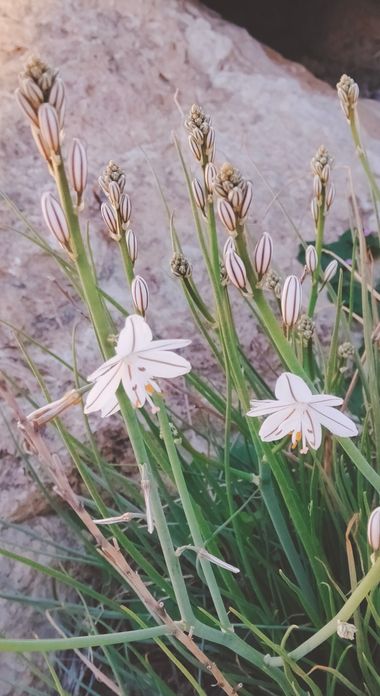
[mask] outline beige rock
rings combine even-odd
[[[212,115],[217,134],[217,163],[229,159],[254,181],[255,199],[249,222],[252,245],[262,231],[270,232],[274,240],[274,262],[283,274],[297,268],[295,258],[298,241],[294,228],[279,205],[280,201],[300,233],[309,240],[313,233],[309,209],[312,183],[308,162],[322,142],[336,158],[334,178],[338,195],[328,220],[328,237],[332,239],[348,226],[347,171],[351,168],[361,209],[369,225],[370,198],[334,90],[314,78],[310,73],[260,45],[242,29],[231,25],[196,4],[174,0],[130,0],[126,3],[89,0],[46,1],[42,0],[3,0],[0,32],[2,144],[0,170],[0,186],[47,240],[39,203],[41,192],[53,189],[53,182],[37,153],[24,117],[16,106],[13,94],[22,64],[30,53],[38,54],[60,69],[67,89],[66,150],[72,137],[81,137],[88,145],[89,179],[83,223],[90,219],[90,236],[102,287],[130,309],[132,303],[124,284],[122,269],[114,244],[106,238],[92,187],[105,164],[112,157],[126,169],[127,188],[133,199],[133,229],[138,236],[140,253],[136,269],[148,280],[151,291],[151,323],[167,335],[194,334],[179,286],[169,272],[170,248],[168,223],[151,169],[156,171],[176,220],[186,254],[193,260],[195,279],[207,297],[207,284],[191,223],[181,171],[171,140],[171,130],[178,130],[194,174],[196,167],[188,152],[181,118],[172,98],[178,88],[180,105],[186,111],[193,102],[201,103]],[[2,318],[20,328],[70,362],[72,326],[77,325],[79,367],[85,374],[96,365],[99,358],[91,328],[65,280],[47,255],[17,233],[29,230],[5,204],[1,204],[2,248],[0,268]],[[37,493],[22,471],[22,462],[14,458],[14,445],[6,432],[1,444],[7,463],[6,512],[16,520],[34,513]],[[2,368],[42,404],[39,388],[23,363],[13,332],[2,330]],[[380,105],[363,101],[360,105],[364,136],[375,172],[380,175],[380,159],[377,141],[380,135]],[[54,399],[71,386],[70,372],[30,345]],[[198,350],[194,362],[204,371],[211,368],[206,353]],[[262,345],[252,325],[252,334],[245,328],[244,339],[247,346]],[[4,609],[0,631],[13,632]],[[221,243],[226,234],[220,229]],[[247,317],[241,312],[242,326]]]

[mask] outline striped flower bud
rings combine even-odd
[[[50,90],[48,101],[56,110],[58,116],[58,120],[60,129],[62,129],[64,124],[65,104],[65,92],[64,83],[62,79],[57,76],[54,81]]]
[[[215,132],[214,128],[210,126],[205,139],[205,143],[206,151],[209,152],[213,150],[215,141]]]
[[[39,105],[44,101],[44,96],[42,91],[38,84],[31,78],[28,78],[22,82],[22,91],[26,97],[35,109],[38,110]]]
[[[212,162],[208,162],[205,168],[205,183],[208,191],[211,195],[213,193],[213,189],[214,185],[217,175],[217,170],[215,166]]]
[[[38,115],[36,110],[32,104],[26,96],[18,88],[15,93],[19,105],[21,109],[27,117],[32,124],[38,128],[39,126]]]
[[[319,210],[318,201],[314,196],[311,202],[311,213],[315,224],[317,224],[319,215]]]
[[[87,157],[85,148],[79,139],[74,138],[69,151],[68,160],[68,169],[71,183],[74,190],[78,195],[80,199],[85,189],[87,181]]]
[[[235,213],[230,203],[225,199],[219,198],[217,205],[218,214],[220,219],[227,229],[228,231],[232,233],[236,231],[237,222]]]
[[[111,205],[107,202],[103,202],[101,206],[101,214],[104,221],[106,225],[111,238],[116,240],[120,240],[120,236],[118,228],[118,223],[117,216],[114,210]]]
[[[126,182],[126,178],[125,174],[121,173],[118,178],[117,182],[121,193],[124,191],[125,186]]]
[[[367,534],[369,544],[376,553],[380,550],[380,507],[376,507],[372,512],[370,516],[368,521]]]
[[[128,194],[124,193],[120,194],[119,210],[122,222],[123,230],[127,227],[130,221],[132,209],[131,200]]]
[[[327,211],[329,210],[334,200],[335,196],[335,188],[333,184],[331,183],[328,188],[326,194],[326,207]]]
[[[133,280],[131,286],[131,291],[134,304],[136,308],[142,316],[145,316],[146,311],[148,307],[149,301],[149,293],[148,286],[146,282],[141,276],[137,275]]]
[[[204,135],[201,129],[199,128],[193,128],[191,132],[192,136],[198,144],[202,145],[204,141]]]
[[[314,273],[317,267],[318,263],[318,256],[315,248],[313,245],[309,245],[306,250],[305,257],[305,264],[307,268],[307,269],[310,273]]]
[[[239,255],[235,251],[231,249],[224,257],[224,263],[226,272],[229,279],[232,284],[243,292],[247,292],[247,279],[246,270],[243,262]]]
[[[281,296],[281,311],[284,324],[288,327],[292,327],[297,323],[299,316],[301,307],[302,295],[302,288],[299,279],[294,275],[290,275],[285,280]]]
[[[240,188],[236,187],[235,187],[229,191],[228,196],[228,200],[231,204],[234,210],[238,212],[239,212],[243,201],[243,192]]]
[[[192,181],[192,189],[194,198],[197,206],[202,210],[203,214],[205,214],[205,210],[206,202],[204,192],[202,187],[198,179],[194,178]]]
[[[108,183],[103,176],[98,177],[98,181],[99,185],[103,192],[104,194],[108,196]]]
[[[38,112],[38,118],[39,126],[42,138],[49,151],[55,154],[59,153],[60,142],[59,133],[59,126],[57,113],[54,107],[46,102],[40,105]]]
[[[338,268],[338,263],[336,259],[333,259],[328,265],[325,270],[324,272],[323,279],[323,285],[324,285],[332,280],[336,273]]]
[[[110,181],[108,187],[108,197],[110,201],[112,206],[116,209],[120,208],[119,207],[120,201],[120,189],[118,183],[114,181]]]
[[[70,234],[66,218],[63,210],[59,202],[54,197],[52,194],[47,192],[42,195],[41,200],[41,206],[44,219],[47,226],[50,231],[62,247],[71,252],[70,243]]]
[[[31,130],[33,138],[36,144],[38,150],[43,159],[48,163],[48,166],[50,166],[50,154],[42,138],[39,130],[32,125],[31,126]]]
[[[233,237],[229,236],[228,237],[223,248],[223,257],[225,257],[229,252],[230,251],[234,251],[236,250],[234,241]]]
[[[318,199],[320,198],[322,191],[322,182],[320,176],[316,174],[315,176],[314,174],[313,184],[313,188],[314,196]]]
[[[202,151],[201,146],[193,136],[194,135],[190,135],[188,138],[190,148],[192,151],[196,159],[200,162],[202,161]]]
[[[129,256],[133,265],[137,259],[138,251],[138,245],[137,238],[131,228],[126,233],[126,243]]]
[[[320,177],[321,177],[321,181],[325,184],[327,183],[330,175],[330,165],[328,164],[326,164],[322,169]]]
[[[254,252],[254,264],[256,272],[258,276],[259,280],[265,275],[269,268],[271,262],[273,250],[273,244],[271,236],[265,232],[257,243]]]
[[[245,187],[243,193],[243,197],[239,213],[241,222],[244,222],[246,218],[253,199],[253,187],[251,181],[245,181]]]

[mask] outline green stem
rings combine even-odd
[[[204,548],[204,543],[193,504],[189,494],[176,448],[170,426],[164,402],[161,398],[157,398],[160,408],[158,415],[160,426],[161,435],[164,441],[178,491],[190,531],[194,544],[198,548]],[[227,630],[231,630],[231,626],[228,617],[213,570],[209,561],[201,557],[200,562],[205,578],[206,582],[221,624],[222,629]]]
[[[317,255],[317,267],[312,276],[312,285],[308,309],[308,315],[311,319],[313,317],[318,296],[318,292],[321,269],[321,260],[324,236],[325,218],[325,186],[323,184],[321,196],[321,205],[319,209],[319,213],[316,228],[316,242],[315,247]]]
[[[380,190],[376,180],[371,169],[367,155],[362,144],[359,129],[359,125],[357,113],[355,111],[350,119],[350,127],[354,143],[356,147],[356,151],[364,171],[368,179],[374,198],[378,201],[380,201]]]
[[[337,629],[337,621],[347,622],[365,598],[377,585],[380,581],[380,557],[378,557],[371,569],[361,581],[347,601],[333,619],[329,622],[314,635],[288,654],[288,657],[297,661],[315,649],[334,634]],[[267,656],[264,658],[266,665],[277,666],[283,666],[283,661],[281,657],[275,657]]]
[[[124,231],[121,231],[121,237],[118,243],[122,258],[124,268],[126,277],[129,285],[130,286],[134,278],[134,270],[133,266],[128,250]]]
[[[143,641],[170,634],[175,632],[175,626],[160,625],[154,627],[121,632],[82,636],[69,638],[51,639],[0,639],[0,652],[13,653],[30,653],[34,652],[45,653],[53,651],[70,650],[92,647],[96,647]]]

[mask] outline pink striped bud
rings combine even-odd
[[[198,179],[194,178],[192,181],[192,189],[194,198],[197,206],[201,209],[203,214],[205,214],[205,210],[206,202],[204,192],[202,187]]]
[[[117,216],[114,210],[110,204],[104,201],[101,206],[101,214],[104,221],[107,227],[109,233],[112,239],[119,241],[120,239],[120,234],[118,228],[118,223]]]
[[[65,104],[65,91],[63,79],[56,77],[51,87],[48,100],[51,105],[55,107],[58,116],[58,120],[60,129],[62,129],[64,124]]]
[[[131,201],[129,195],[123,192],[120,197],[119,210],[122,222],[123,229],[125,229],[129,224],[131,216],[132,208]]]
[[[138,245],[137,238],[132,229],[129,229],[126,234],[126,243],[129,256],[133,265],[137,259],[138,251]]]
[[[231,204],[234,210],[238,212],[239,212],[243,201],[243,196],[244,198],[243,192],[240,188],[236,187],[235,187],[229,191],[228,196],[228,200]]]
[[[254,253],[254,264],[256,272],[258,276],[259,280],[265,275],[269,268],[271,262],[273,250],[273,244],[271,236],[267,233],[264,233],[256,245]]]
[[[311,202],[311,213],[315,224],[317,224],[319,215],[319,208],[318,201],[314,196]]]
[[[336,259],[333,259],[328,265],[325,270],[324,272],[323,279],[323,285],[324,285],[332,280],[336,273],[338,268],[338,263]]]
[[[44,96],[42,91],[36,82],[32,78],[28,78],[23,81],[21,89],[23,93],[35,109],[38,110],[39,105],[44,101]]]
[[[376,507],[372,512],[370,516],[368,521],[367,534],[369,544],[376,553],[380,550],[380,507]]]
[[[39,126],[42,138],[46,146],[50,153],[58,154],[60,146],[59,130],[59,126],[57,113],[54,107],[46,102],[40,105],[38,112],[38,118]]]
[[[110,181],[108,187],[108,196],[112,206],[116,209],[120,208],[119,207],[120,201],[120,197],[121,195],[119,186],[117,182],[115,181]]]
[[[219,217],[222,222],[229,232],[235,232],[236,230],[237,222],[235,213],[230,203],[225,199],[219,198],[217,204],[217,209]]]
[[[288,327],[292,327],[297,321],[299,317],[301,307],[302,295],[302,288],[299,279],[294,275],[290,275],[285,279],[281,297],[281,307],[283,322]]]
[[[305,255],[305,264],[307,268],[307,269],[310,273],[314,273],[317,267],[318,263],[318,256],[315,248],[313,245],[309,245],[306,250]]]
[[[33,138],[36,144],[40,154],[44,160],[48,163],[48,166],[50,166],[50,154],[42,138],[39,130],[33,125],[31,125],[31,130]]]
[[[231,236],[228,236],[223,248],[223,257],[225,257],[229,252],[230,251],[234,251],[236,250],[234,240]]]
[[[213,193],[213,189],[214,185],[217,175],[217,170],[215,166],[212,162],[208,162],[205,168],[205,182],[207,189],[210,194]]]
[[[149,301],[149,293],[148,286],[146,282],[141,276],[137,275],[133,280],[131,286],[131,291],[134,304],[136,308],[142,316],[145,316],[146,311],[148,307]]]
[[[329,210],[334,200],[335,196],[335,188],[333,184],[331,183],[327,191],[326,196],[326,205],[327,211]]]
[[[66,218],[63,210],[59,202],[54,197],[52,194],[47,192],[42,195],[41,200],[41,206],[44,219],[47,226],[50,231],[62,247],[71,252],[70,243],[70,234]]]
[[[247,279],[246,270],[243,262],[239,255],[235,251],[231,249],[224,257],[224,263],[227,275],[231,283],[240,290],[244,292],[248,292],[247,287]]]
[[[194,138],[191,134],[188,139],[190,148],[192,151],[196,159],[200,162],[202,161],[202,150],[200,145],[195,138]]]
[[[38,115],[36,110],[32,104],[22,92],[18,89],[15,94],[19,105],[22,110],[29,120],[34,126],[39,127]]]
[[[208,152],[213,150],[215,142],[215,132],[214,128],[210,126],[210,127],[207,134],[205,139],[205,143],[206,151]]]
[[[68,170],[72,186],[75,192],[81,197],[86,186],[87,180],[87,157],[85,148],[79,139],[74,138],[71,145],[68,157]]]
[[[245,189],[243,193],[243,197],[239,213],[241,222],[244,222],[246,218],[253,199],[253,187],[251,182],[247,180],[246,184]]]

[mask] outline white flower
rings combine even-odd
[[[140,316],[135,314],[127,317],[125,325],[120,334],[117,343],[115,356],[108,360],[89,376],[88,381],[95,383],[88,394],[84,410],[87,414],[101,409],[102,418],[111,415],[120,409],[116,393],[121,383],[134,408],[141,408],[147,400],[155,413],[158,409],[154,405],[150,397],[154,391],[161,392],[159,387],[153,378],[173,378],[184,374],[190,371],[191,363],[171,350],[189,345],[190,340],[180,339],[152,340],[152,332],[145,320]]]
[[[352,437],[358,434],[356,426],[352,420],[335,408],[343,403],[341,398],[329,395],[313,395],[306,383],[299,377],[291,373],[285,372],[278,378],[275,388],[276,400],[255,400],[250,403],[252,407],[247,416],[268,416],[260,428],[259,435],[264,442],[269,442],[281,439],[289,433],[292,437],[292,446],[296,446],[298,441],[302,440],[302,446],[301,453],[306,453],[309,447],[316,450],[320,447],[322,436],[322,426],[326,427],[331,433],[343,437]]]

